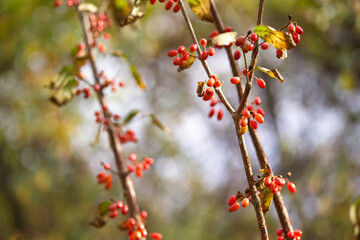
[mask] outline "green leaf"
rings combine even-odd
[[[131,64],[130,65],[131,72],[135,80],[137,85],[142,89],[146,89],[146,84],[144,80],[140,74],[139,73],[135,65]]]
[[[284,80],[284,79],[281,75],[279,71],[276,69],[269,70],[269,69],[262,67],[257,66],[256,69],[261,71],[267,74],[271,77],[277,79],[282,83]]]
[[[133,110],[127,114],[124,119],[122,123],[122,125],[125,125],[131,121],[140,111],[141,110]]]
[[[349,216],[352,223],[354,227],[354,234],[353,239],[356,240],[360,240],[360,196],[358,196],[354,202],[350,207]]]
[[[75,70],[73,66],[64,66],[59,72],[50,82],[47,87],[51,90],[51,93],[49,99],[54,103],[59,106],[62,106],[70,101],[74,96],[76,91],[76,87],[78,83],[78,82],[75,77]]]
[[[272,45],[277,49],[288,50],[296,46],[296,45],[290,33],[285,33],[281,31],[279,31],[269,26],[265,25],[257,25],[253,30],[257,35],[261,37],[264,41]]]
[[[97,206],[97,207],[94,218],[93,219],[89,224],[97,228],[102,228],[107,223],[108,219],[108,207],[110,206],[111,202],[109,201],[105,201],[101,203]]]
[[[90,13],[95,13],[99,10],[98,9],[94,4],[90,3],[81,3],[78,7],[79,10],[82,11],[86,11]]]
[[[169,128],[160,121],[154,114],[150,114],[151,120],[152,118],[152,123],[156,126],[158,127],[166,133],[169,134],[173,133],[172,132],[170,128]]]
[[[236,40],[236,38],[237,32],[225,32],[227,33],[222,33],[213,38],[211,41],[213,45],[224,46],[226,46],[230,44]]]
[[[210,0],[188,0],[189,5],[192,10],[198,17],[201,20],[209,22],[213,22],[213,19],[210,12]]]
[[[121,27],[125,26],[129,24],[133,23],[138,19],[144,16],[146,9],[147,0],[112,0],[111,3],[112,8],[115,19],[119,25]]]
[[[273,197],[273,195],[269,189],[269,188],[266,187],[264,191],[262,193],[260,197],[262,209],[264,213],[264,214],[268,211],[269,211]]]

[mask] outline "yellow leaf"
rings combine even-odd
[[[282,83],[284,80],[279,71],[276,69],[269,70],[269,69],[262,67],[258,67],[257,65],[256,69],[261,71],[267,74],[271,77],[277,79]]]
[[[172,132],[170,128],[169,128],[158,119],[154,114],[150,114],[151,120],[152,118],[152,123],[156,126],[158,127],[166,133],[169,134],[173,133]]]
[[[285,33],[281,31],[279,31],[269,26],[265,25],[259,25],[255,27],[253,31],[259,36],[266,42],[272,45],[277,49],[288,50],[296,46],[296,44],[293,39],[290,33]]]
[[[119,25],[121,27],[125,26],[134,22],[139,18],[143,17],[145,13],[146,9],[147,0],[112,0],[112,5],[113,13],[115,17],[115,19]]]
[[[203,97],[205,93],[205,91],[206,85],[204,81],[200,82],[198,82],[197,93],[198,97]]]
[[[236,40],[236,38],[237,32],[225,32],[227,33],[222,33],[213,38],[211,41],[213,45],[224,46],[226,46],[230,44]]]
[[[179,66],[178,68],[178,72],[182,71],[191,67],[195,60],[195,57],[194,57],[190,55],[188,59],[184,64]],[[189,52],[192,53],[193,55],[193,52]]]
[[[265,188],[265,189],[261,195],[260,197],[262,209],[265,214],[268,210],[269,211],[273,197],[273,195],[269,189],[270,188]]]
[[[210,0],[188,0],[189,5],[192,10],[198,17],[201,20],[209,22],[213,22],[213,19],[210,12]]]

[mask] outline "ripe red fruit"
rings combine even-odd
[[[136,167],[132,164],[131,164],[129,165],[128,166],[128,172],[133,172],[135,168]]]
[[[278,229],[276,233],[279,237],[280,236],[283,234],[284,230],[282,229]]]
[[[200,45],[205,46],[206,46],[207,42],[207,40],[203,38],[201,39],[200,40]]]
[[[119,201],[116,203],[116,207],[119,209],[121,209],[124,205],[125,204],[121,201]]]
[[[261,49],[263,50],[267,50],[269,48],[269,44],[265,42],[261,44]]]
[[[248,119],[243,117],[243,119],[242,117],[240,123],[241,127],[245,127],[248,123]]]
[[[137,155],[135,153],[131,153],[133,154],[130,154],[128,158],[129,158],[130,161],[135,162],[137,158]]]
[[[248,198],[244,198],[241,203],[241,206],[245,208],[246,207],[249,205],[249,199]]]
[[[240,204],[239,203],[235,203],[231,205],[228,209],[229,212],[233,212],[237,211],[240,207]]]
[[[179,65],[180,57],[176,57],[175,59],[174,57],[173,64],[174,65],[176,65],[174,66]]]
[[[265,186],[269,186],[272,181],[270,177],[266,177],[264,180],[264,184]]]
[[[277,49],[276,52],[277,57],[280,58],[282,57],[284,53],[283,50],[279,49]]]
[[[231,195],[228,200],[228,206],[232,206],[236,201],[236,196],[235,195]]]
[[[252,51],[254,48],[254,44],[250,43],[248,43],[246,48],[248,51]]]
[[[293,231],[289,231],[287,234],[287,237],[291,239],[295,237],[293,236],[295,236]]]
[[[295,28],[295,32],[300,35],[303,34],[303,30],[300,26],[296,26]]]
[[[234,53],[234,58],[235,60],[239,60],[241,57],[241,52],[238,50],[237,49]]]
[[[198,45],[196,44],[192,44],[190,48],[191,51],[194,52],[198,49]]]
[[[141,178],[143,175],[142,169],[138,168],[136,168],[135,173],[137,177]]]
[[[215,80],[213,78],[209,78],[208,82],[207,80],[207,85],[208,87],[212,87],[215,83]]]
[[[183,46],[179,46],[177,50],[178,53],[183,54],[185,52],[186,48]]]
[[[262,89],[264,89],[266,86],[266,84],[264,80],[260,78],[258,78],[257,81],[257,85]]]
[[[256,111],[256,113],[261,114],[263,116],[265,116],[265,113],[263,109],[259,107],[258,108]]]
[[[205,61],[208,57],[208,52],[207,51],[203,51],[201,55],[201,60]]]
[[[117,208],[117,204],[115,203],[113,203],[109,205],[108,210],[109,211],[113,211]]]
[[[217,88],[221,87],[222,83],[221,81],[216,80],[214,86]]]
[[[288,32],[290,33],[294,33],[295,31],[295,26],[293,24],[289,24],[288,27]]]
[[[152,5],[156,3],[156,0],[150,0],[150,4],[152,4]]]
[[[288,190],[292,193],[295,193],[296,191],[296,187],[294,183],[289,181],[287,185]]]
[[[125,215],[127,214],[129,209],[128,206],[129,205],[124,205],[122,209],[122,214]]]
[[[277,186],[274,182],[273,180],[268,187],[272,194],[273,193],[274,194],[278,192],[279,190],[278,184]]]
[[[111,169],[111,164],[107,163],[105,163],[103,167],[104,167],[105,170],[107,170]]]
[[[250,36],[250,40],[254,42],[257,41],[258,37],[259,36],[255,33],[252,33]]]
[[[255,130],[259,127],[258,126],[255,120],[251,120],[250,123],[250,127]]]
[[[167,0],[159,0],[159,2],[163,3],[164,2]]]
[[[211,47],[208,49],[208,55],[210,56],[214,56],[215,53],[215,49]]]
[[[264,121],[264,119],[262,115],[257,113],[255,115],[255,119],[258,123],[262,124]]]
[[[285,240],[285,236],[282,235],[278,237],[277,240]]]
[[[218,100],[217,102],[217,99],[213,99],[210,103],[210,106],[213,107],[217,104]]]
[[[301,237],[302,235],[302,231],[300,230],[295,230],[294,233],[295,236],[297,236]]]
[[[245,42],[245,40],[246,40],[244,36],[239,36],[241,37],[238,37],[235,43],[236,46],[241,47],[242,47]]]
[[[97,175],[98,183],[102,183],[105,182],[106,178],[106,173],[105,172],[101,172]]]
[[[209,101],[212,97],[212,95],[204,95],[203,98],[204,101]]]
[[[248,109],[249,108],[244,108],[242,112],[244,118],[246,118],[250,117],[250,113]]]
[[[222,109],[221,109],[218,111],[217,118],[219,121],[222,120],[224,114]]]
[[[152,233],[151,235],[150,233],[150,238],[157,240],[161,240],[162,239],[162,235],[159,233]]]
[[[180,10],[180,5],[178,4],[176,4],[173,9],[173,12],[176,13]],[[173,1],[176,2],[178,1]]]
[[[143,161],[145,161],[143,162],[150,165],[154,164],[154,159],[149,157],[146,157],[146,159],[145,157]]]
[[[255,97],[254,102],[256,105],[260,105],[261,103],[262,102],[260,97]]]
[[[109,215],[110,218],[114,218],[118,215],[118,211],[116,210],[112,211],[111,211]]]
[[[236,84],[240,83],[240,80],[242,80],[238,77],[234,77],[233,78],[232,77],[230,81],[232,84]]]
[[[231,26],[227,26],[224,30],[224,32],[231,32],[232,31],[232,27]]]
[[[208,117],[211,118],[215,113],[215,108],[211,108],[211,109],[208,114]]]
[[[219,36],[219,31],[218,30],[214,30],[209,36],[210,39],[211,37],[211,39],[217,36],[218,34]]]
[[[211,97],[214,93],[214,89],[212,88],[207,88],[205,92],[205,95],[210,95]]]
[[[181,59],[185,61],[187,61],[189,59],[190,55],[190,53],[186,51],[185,52],[182,57]]]
[[[142,219],[146,219],[147,217],[147,212],[144,210],[140,212],[140,214],[142,218]]]
[[[105,45],[104,45],[100,43],[98,46],[99,51],[102,53],[106,52],[106,48]]]
[[[282,186],[282,182],[281,178],[276,178],[274,181],[276,185],[281,186]]]
[[[62,5],[62,0],[56,0],[53,5],[54,8],[56,8]]]
[[[173,4],[173,0],[169,0],[166,4],[165,6],[165,10],[170,10]]]

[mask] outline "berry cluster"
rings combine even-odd
[[[137,161],[137,155],[134,153],[133,153],[129,155],[128,159],[130,160],[131,164],[128,165],[128,172],[134,172],[135,170],[135,175],[140,178],[143,176],[143,170],[147,170],[151,168],[149,167],[154,164],[154,160],[152,158],[148,157],[144,157],[141,161]]]
[[[292,23],[291,22],[288,26],[288,31],[291,35],[294,42],[296,44],[300,42],[300,35],[304,34],[303,33],[303,29],[299,26],[296,26]],[[285,52],[282,50],[277,48],[276,55],[278,58],[282,58],[284,56]]]
[[[185,64],[186,62],[190,57],[190,52],[183,46],[179,46],[177,50],[171,50],[168,52],[168,56],[171,57],[175,57],[173,61],[173,65],[177,66],[181,66]],[[190,48],[191,53],[193,52]],[[198,47],[196,47],[195,52],[197,48]],[[180,56],[177,56],[178,55]]]
[[[270,192],[274,194],[280,191],[281,191],[282,187],[286,185],[286,181],[283,177],[279,177],[275,176],[271,177],[269,176],[264,179],[264,185],[269,188]],[[287,186],[288,190],[292,193],[295,193],[296,191],[296,187],[294,183],[289,181],[288,180]]]
[[[301,230],[296,230],[287,232],[287,234],[284,233],[286,232],[282,229],[278,229],[276,233],[278,237],[277,240],[285,240],[286,238],[286,237],[290,239],[299,240],[301,240],[302,232]]]
[[[177,13],[180,9],[180,5],[179,5],[176,3],[180,0],[168,0],[165,5],[165,10],[169,10],[173,7],[172,11],[175,13]],[[155,4],[156,2],[156,0],[150,0],[150,4]],[[159,0],[160,3],[162,3],[166,1],[167,0]],[[174,8],[173,6],[174,4]]]
[[[237,211],[240,207],[240,205],[245,208],[246,207],[249,205],[250,199],[245,197],[241,200],[241,204],[237,202],[237,197],[235,195],[231,195],[228,200],[228,206],[229,206],[228,210],[229,212],[233,212]]]
[[[208,117],[211,118],[215,115],[216,111],[216,109],[214,107],[218,102],[221,103],[221,100],[218,101],[217,99],[212,99],[211,103],[210,101],[210,106],[211,108],[208,114]],[[219,109],[217,114],[217,118],[219,121],[222,120],[224,113],[222,109]]]
[[[257,107],[256,112],[253,105],[249,105],[243,109],[242,113],[242,117],[240,121],[240,127],[241,125],[240,132],[241,134],[245,134],[247,132],[249,120],[250,120],[250,127],[254,129],[258,129],[258,123],[261,124],[264,122],[264,118],[265,114],[264,110],[260,107]],[[259,106],[262,102],[260,97],[255,97],[253,101],[253,103],[257,106]],[[249,118],[251,117],[255,119],[253,119]]]
[[[113,187],[112,175],[111,173],[107,174],[103,171],[101,172],[97,175],[97,179],[99,184],[105,183],[105,189],[107,190],[111,189],[112,185]],[[111,166],[110,167],[109,169],[106,169],[104,164],[104,169],[106,170],[110,170]]]

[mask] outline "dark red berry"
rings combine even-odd
[[[258,108],[256,111],[256,113],[258,113],[262,115],[263,116],[265,116],[265,113],[263,109],[259,107]]]
[[[242,47],[245,42],[245,40],[246,40],[244,36],[239,36],[241,37],[238,37],[235,43],[236,46],[241,47]]]
[[[269,48],[269,44],[265,42],[261,44],[261,49],[263,50],[267,50]]]
[[[173,12],[176,13],[180,10],[180,5],[179,4],[175,4],[174,9],[173,7]],[[176,2],[175,0],[174,2]]]
[[[276,233],[279,237],[280,236],[283,234],[284,230],[282,229],[278,229]]]
[[[254,42],[257,41],[258,37],[259,36],[255,33],[252,33],[250,36],[250,40]]]
[[[236,201],[236,196],[235,195],[231,195],[228,200],[228,206],[232,206]]]
[[[241,52],[238,50],[237,49],[234,53],[234,58],[235,60],[239,60],[241,57]]]
[[[232,32],[232,27],[231,26],[227,26],[224,30],[224,32]]]
[[[182,54],[185,53],[186,48],[183,46],[179,46],[177,50],[178,52],[178,53]]]
[[[203,51],[201,55],[201,60],[205,61],[208,57],[208,52],[207,51]]]
[[[166,4],[165,6],[165,10],[170,10],[173,4],[173,0],[169,0]]]
[[[239,203],[235,203],[231,205],[228,209],[229,212],[233,212],[237,211],[240,207],[240,204]]]
[[[109,215],[110,218],[114,218],[118,215],[118,211],[116,210],[112,211],[111,211]]]
[[[264,180],[264,184],[265,186],[269,186],[271,182],[272,181],[270,177],[266,177]],[[278,233],[278,235],[279,235],[279,234]]]

